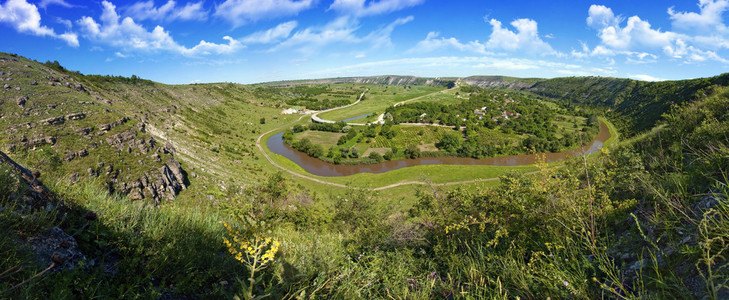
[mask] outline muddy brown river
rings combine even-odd
[[[267,146],[272,152],[284,156],[298,165],[308,172],[315,175],[330,177],[346,176],[364,172],[373,173],[381,173],[402,168],[421,165],[481,165],[504,166],[517,166],[535,164],[537,159],[541,154],[528,154],[504,156],[478,159],[457,157],[423,157],[415,159],[403,159],[383,162],[376,164],[346,165],[342,164],[338,165],[330,163],[311,157],[284,144],[282,138],[283,133],[279,133],[267,139]],[[609,139],[611,135],[607,126],[604,122],[600,122],[600,131],[593,141],[582,148],[573,149],[555,153],[544,153],[547,162],[560,161],[582,155],[592,154],[600,150],[604,142]]]

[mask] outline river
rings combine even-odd
[[[415,159],[404,159],[382,162],[377,164],[339,165],[330,163],[311,157],[284,144],[282,138],[283,133],[279,133],[267,139],[267,144],[270,151],[283,156],[294,162],[308,172],[315,175],[330,177],[346,176],[364,172],[373,173],[381,173],[402,168],[421,165],[433,165],[437,164],[448,165],[481,165],[504,166],[515,166],[535,164],[540,154],[529,154],[502,156],[478,159],[457,157],[423,157]],[[568,150],[556,153],[544,153],[547,162],[556,162],[584,154],[591,154],[599,151],[611,135],[607,125],[601,121],[599,133],[591,143],[585,145],[584,150],[580,148]]]

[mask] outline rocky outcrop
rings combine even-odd
[[[85,255],[79,251],[76,240],[58,227],[54,227],[49,230],[39,235],[29,239],[29,243],[33,252],[39,260],[53,263],[57,269],[72,269],[80,262],[86,260]]]
[[[117,189],[128,196],[132,200],[139,200],[147,198],[154,200],[158,205],[163,200],[172,201],[178,193],[186,188],[186,179],[185,174],[180,165],[177,161],[171,159],[164,165],[158,169],[158,172],[150,172],[146,173],[138,180],[128,183],[123,182],[117,185]]]
[[[492,87],[505,88],[519,90],[528,89],[535,85],[527,80],[516,78],[511,78],[500,76],[473,76],[465,78],[461,79],[461,81],[472,86],[477,86],[483,88],[494,88]]]
[[[58,218],[65,218],[71,209],[42,183],[39,172],[32,172],[12,160],[4,153],[0,151],[0,165],[8,165],[13,173],[18,175],[18,179],[26,188],[18,193],[9,194],[10,200],[17,200],[19,207],[15,208],[17,212],[21,217],[30,212],[44,210],[48,212],[56,211]],[[40,265],[44,267],[53,266],[53,270],[70,269],[76,266],[81,261],[86,261],[85,256],[79,250],[76,240],[58,227],[54,227],[46,231],[34,236],[29,237],[27,241],[17,241],[22,244],[26,244],[31,249]],[[0,209],[6,209],[1,205]]]
[[[56,138],[52,136],[47,136],[45,137],[40,137],[27,140],[23,141],[21,138],[21,142],[25,142],[26,147],[35,147],[42,146],[47,144],[51,145],[55,145],[56,141]]]
[[[292,86],[301,85],[320,84],[349,83],[372,84],[400,85],[398,86],[414,85],[437,86],[441,86],[452,87],[454,84],[454,80],[444,79],[425,78],[413,76],[372,76],[368,77],[349,77],[309,80],[282,82],[276,82],[269,85],[278,87],[285,86]]]
[[[117,121],[105,124],[99,125],[98,128],[100,131],[105,132],[110,130],[115,127],[120,125],[123,124],[129,120],[129,118],[125,117]]]
[[[146,154],[154,148],[155,148],[156,142],[152,137],[145,139],[137,139],[138,132],[134,129],[130,129],[125,131],[111,136],[106,139],[106,142],[111,146],[118,149],[120,151],[125,151],[130,153],[134,150],[138,151],[144,154]]]
[[[75,114],[70,114],[66,116],[66,119],[71,120],[79,120],[84,118],[87,116],[83,113],[73,113]]]
[[[55,117],[44,119],[39,121],[39,124],[44,125],[59,125],[64,123],[65,121],[65,117],[63,116],[59,116],[61,117]]]

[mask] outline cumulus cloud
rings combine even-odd
[[[181,7],[177,5],[175,1],[170,0],[165,4],[159,7],[155,7],[154,2],[151,0],[144,2],[137,2],[128,7],[124,10],[126,14],[139,21],[146,20],[164,21],[169,22],[176,20],[207,20],[207,13],[203,8],[203,2],[188,3]]]
[[[502,27],[502,23],[496,19],[492,19],[488,21],[492,28],[492,32],[487,41],[483,43],[478,41],[461,42],[457,39],[452,37],[448,38],[440,37],[439,33],[435,32],[431,32],[427,35],[425,40],[419,42],[410,52],[427,52],[442,49],[455,49],[461,51],[483,54],[489,54],[493,52],[521,52],[529,54],[550,55],[561,55],[547,43],[541,39],[538,33],[538,26],[536,21],[529,19],[518,19],[510,23],[514,27],[515,31]]]
[[[729,8],[729,0],[699,0],[700,12],[678,12],[671,8],[667,10],[672,21],[673,31],[654,29],[650,23],[637,16],[632,16],[625,22],[622,16],[615,16],[611,8],[601,5],[592,5],[588,11],[587,25],[597,30],[600,44],[590,51],[584,44],[582,51],[572,51],[573,57],[626,55],[629,62],[652,62],[657,61],[658,55],[662,54],[670,58],[683,60],[685,62],[700,62],[711,60],[727,62],[715,52],[719,49],[729,48],[729,31],[722,21],[721,15]]]
[[[27,34],[44,37],[44,36],[64,40],[69,46],[78,47],[79,43],[77,34],[71,32],[67,32],[62,34],[58,34],[51,28],[41,25],[41,17],[36,6],[23,0],[9,0],[3,5],[0,4],[0,23],[6,23],[13,27],[16,31]]]
[[[537,28],[537,22],[530,19],[517,19],[510,23],[516,30],[515,32],[503,27],[501,22],[493,18],[489,22],[493,30],[486,44],[487,49],[511,51],[525,51],[534,54],[556,54],[550,45],[542,40],[539,36]]]
[[[298,21],[290,21],[277,25],[276,27],[263,31],[256,32],[242,39],[243,43],[253,44],[255,43],[266,44],[278,41],[287,38],[291,33],[298,25]]]
[[[376,1],[372,0],[368,2],[365,0],[336,0],[330,5],[329,9],[344,14],[356,16],[360,17],[365,16],[377,15],[389,13],[422,4],[425,0],[382,0]]]
[[[235,26],[240,26],[247,23],[265,19],[295,15],[304,10],[311,8],[314,4],[314,0],[227,0],[215,8],[215,16],[225,19]]]
[[[676,12],[672,7],[668,9],[668,13],[672,21],[672,25],[674,30],[692,33],[704,33],[713,31],[724,34],[727,34],[727,26],[723,25],[722,15],[729,7],[729,1],[725,0],[700,0],[698,5],[700,9],[700,13],[692,12]]]
[[[101,23],[97,23],[93,18],[86,16],[77,21],[84,33],[84,37],[97,42],[110,45],[128,51],[169,51],[190,56],[216,54],[230,54],[244,47],[240,42],[227,36],[223,37],[227,44],[219,44],[202,41],[197,45],[191,48],[187,48],[177,43],[163,27],[157,25],[152,31],[148,31],[129,17],[121,18],[116,11],[116,7],[108,1],[102,1],[103,10],[100,19]]]

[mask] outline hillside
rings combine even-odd
[[[58,62],[39,63],[13,54],[0,55],[0,166],[0,298],[102,298],[187,299],[268,297],[272,299],[355,298],[549,298],[558,299],[692,298],[723,299],[729,297],[729,263],[724,254],[729,248],[729,76],[656,83],[610,78],[525,79],[483,76],[443,80],[396,76],[359,77],[243,85],[228,83],[166,85],[134,77],[86,75],[64,69]],[[299,166],[267,150],[266,138],[288,128],[310,123],[310,114],[283,114],[284,108],[316,106],[324,109],[366,98],[348,112],[329,111],[327,117],[342,119],[368,112],[394,113],[423,104],[429,108],[447,102],[455,113],[467,94],[491,99],[514,90],[536,107],[546,104],[555,111],[588,114],[616,123],[621,131],[600,153],[549,164],[544,161],[514,168],[497,166],[418,166],[377,174],[360,174],[339,179],[305,175]],[[424,140],[433,132],[415,129],[403,132],[400,141],[420,134]],[[477,117],[456,119],[474,126]]]

